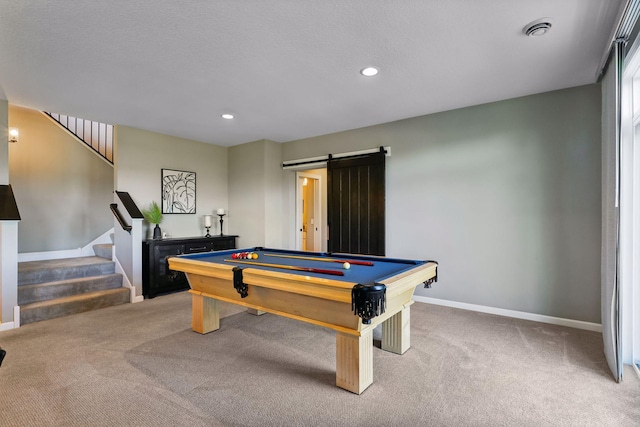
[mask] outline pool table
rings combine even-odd
[[[192,296],[192,330],[204,334],[219,329],[218,301],[225,301],[245,306],[254,314],[272,313],[336,330],[336,386],[360,395],[373,381],[373,329],[382,322],[382,349],[402,355],[410,346],[410,306],[415,288],[422,283],[428,287],[437,279],[437,263],[433,261],[395,259],[382,257],[295,251],[256,247],[176,256],[168,259],[170,269],[186,273]],[[257,259],[233,259],[233,253],[257,253]]]

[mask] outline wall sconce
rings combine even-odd
[[[16,128],[9,128],[9,142],[12,143],[16,143],[18,142],[19,134],[19,130]]]

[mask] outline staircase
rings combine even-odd
[[[109,164],[113,165],[114,142],[114,126],[109,124],[48,112],[42,112],[47,116],[92,150],[103,159],[107,161]]]
[[[20,321],[22,325],[30,323],[130,302],[130,291],[122,286],[122,276],[115,273],[115,264],[111,259],[111,245],[103,245],[109,248],[94,248],[95,252],[104,256],[95,256],[39,261],[22,262],[18,264],[18,304],[20,308]]]

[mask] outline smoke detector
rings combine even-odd
[[[532,37],[536,37],[541,36],[545,34],[551,30],[552,24],[550,18],[541,18],[526,25],[523,29],[523,33],[528,36]]]

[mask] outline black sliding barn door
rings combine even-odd
[[[385,156],[384,152],[359,157],[346,159],[329,160],[327,164],[327,174],[328,188],[327,193],[329,234],[328,251],[333,252],[353,253],[385,256]]]

